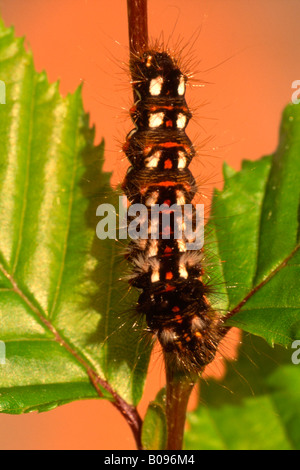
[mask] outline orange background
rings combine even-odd
[[[209,136],[213,137],[193,165],[193,172],[203,183],[203,190],[209,194],[211,185],[222,187],[221,167],[224,160],[238,170],[242,159],[256,159],[273,152],[277,144],[279,125],[283,108],[291,100],[293,80],[300,79],[299,61],[300,41],[299,26],[300,0],[149,0],[149,30],[154,39],[163,31],[165,40],[171,36],[171,43],[181,38],[181,47],[194,41],[193,54],[197,59],[196,69],[198,78],[210,82],[204,87],[195,87],[188,91],[188,102],[196,114],[188,129],[188,134],[198,145]],[[121,182],[127,164],[119,151],[126,134],[132,127],[126,110],[130,107],[132,93],[128,85],[128,75],[122,70],[128,59],[126,0],[0,0],[0,9],[6,25],[14,25],[18,36],[25,35],[34,55],[37,71],[46,70],[51,82],[60,79],[61,93],[73,92],[81,81],[85,82],[83,92],[85,109],[90,112],[91,122],[96,124],[98,143],[104,135],[106,142],[106,159],[105,170],[114,170],[113,183]],[[17,416],[0,415],[0,449],[135,449],[134,440],[125,421],[109,403],[98,399],[70,404],[46,413]],[[149,401],[164,384],[163,368],[156,360],[152,361],[145,394],[139,409],[143,416]]]

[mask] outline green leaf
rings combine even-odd
[[[257,161],[244,161],[240,172],[234,172],[225,165],[224,170],[225,185],[223,191],[215,191],[212,215],[207,231],[215,234],[218,255],[223,262],[215,267],[220,284],[227,285],[227,291],[221,303],[221,309],[232,314],[227,324],[237,326],[242,329],[263,337],[271,344],[277,343],[286,346],[296,339],[300,328],[300,293],[298,285],[300,274],[299,228],[300,174],[300,105],[290,104],[284,111],[278,149],[272,157],[265,157]]]
[[[143,449],[148,450],[162,450],[166,449],[167,437],[167,426],[165,410],[165,389],[162,389],[158,394],[155,400],[150,402],[145,417],[143,424],[142,431],[142,439]]]
[[[109,175],[102,172],[104,145],[94,147],[94,129],[90,129],[88,116],[84,113],[80,89],[64,98],[59,94],[57,83],[49,84],[45,74],[35,72],[31,53],[25,51],[22,39],[15,38],[13,29],[7,29],[0,21],[0,79],[6,83],[6,104],[0,106],[0,339],[6,343],[6,365],[0,365],[0,412],[19,413],[35,409],[41,411],[77,399],[103,397],[115,400],[117,394],[130,404],[137,404],[142,394],[150,349],[141,338],[140,326],[134,327],[134,320],[126,312],[128,306],[135,304],[135,293],[128,295],[126,282],[123,289],[120,280],[126,265],[121,261],[123,248],[113,240],[99,240],[94,236],[97,223],[96,208],[101,202],[115,202],[116,196],[109,186]]]
[[[244,339],[239,355],[238,363],[228,363],[228,371],[222,383],[212,380],[201,382],[201,398],[198,409],[188,415],[189,428],[185,436],[185,448],[194,450],[201,449],[260,450],[300,449],[300,371],[299,366],[293,365],[291,361],[292,350],[287,351],[278,346],[273,349],[261,338],[247,335]]]

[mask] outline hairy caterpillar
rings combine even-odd
[[[136,127],[128,134],[123,150],[131,164],[122,187],[131,204],[142,204],[147,207],[148,221],[148,231],[151,232],[151,209],[156,205],[164,208],[159,213],[169,210],[173,223],[175,218],[173,204],[182,207],[192,203],[197,189],[196,181],[188,167],[195,154],[194,147],[184,131],[192,115],[185,101],[185,93],[188,76],[181,71],[178,61],[170,53],[154,48],[131,56],[130,68],[135,102],[129,113]],[[157,337],[162,347],[167,361],[175,368],[190,374],[198,374],[213,360],[219,343],[225,332],[222,319],[218,312],[213,310],[206,296],[208,288],[202,280],[203,270],[203,249],[189,250],[188,245],[189,240],[183,224],[181,238],[176,238],[173,226],[164,227],[160,218],[157,238],[139,238],[130,242],[127,257],[132,264],[133,270],[131,284],[142,290],[137,307],[138,312],[145,315],[149,332]],[[196,214],[193,210],[191,217],[192,226],[196,224]],[[166,227],[170,238],[163,237]]]

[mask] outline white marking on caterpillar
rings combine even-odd
[[[154,128],[158,127],[163,123],[164,117],[164,113],[162,112],[157,112],[159,113],[151,114],[149,116],[149,126],[150,128]]]
[[[185,156],[185,153],[182,151],[178,151],[178,169],[181,168],[185,168],[186,166],[187,160]]]
[[[153,155],[149,157],[145,160],[147,169],[148,168],[154,168],[158,166],[158,163],[160,159],[161,155],[161,151],[156,151]]]
[[[184,129],[186,125],[186,117],[183,113],[179,113],[177,119],[176,124],[178,129]]]
[[[151,280],[152,283],[158,282],[160,279],[159,265],[159,261],[154,258],[154,261],[150,260],[150,265],[152,265],[152,269]]]
[[[159,76],[151,80],[149,90],[151,96],[156,96],[160,95],[162,89],[163,83],[163,77],[161,76]]]
[[[205,329],[205,323],[200,317],[196,316],[194,316],[191,321],[191,330],[194,334],[195,331],[200,331]]]
[[[183,75],[181,75],[179,81],[178,91],[178,95],[182,96],[183,94],[184,96],[185,90],[185,80]]]
[[[188,278],[188,273],[186,269],[184,264],[180,263],[179,266],[179,271],[180,277],[182,277],[186,279]]]
[[[162,343],[166,345],[169,343],[173,343],[177,338],[177,336],[174,330],[169,328],[164,328],[161,332],[159,336]]]
[[[158,250],[158,240],[151,240],[149,249],[148,254],[149,257],[153,257],[157,256]]]
[[[179,251],[182,252],[186,252],[186,245],[184,240],[180,239],[178,239],[177,242]]]
[[[185,197],[183,192],[179,190],[176,191],[177,199],[177,205],[184,205],[185,203]]]

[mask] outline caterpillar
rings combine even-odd
[[[203,249],[189,250],[190,241],[183,223],[181,237],[176,239],[173,224],[175,220],[174,205],[183,208],[190,203],[195,210],[193,200],[198,188],[196,181],[188,167],[196,153],[192,143],[186,134],[185,129],[192,116],[186,102],[185,96],[188,74],[183,73],[177,59],[167,51],[152,48],[131,55],[130,68],[134,98],[134,104],[130,110],[130,115],[135,127],[127,135],[123,150],[131,165],[121,186],[131,204],[142,204],[147,208],[148,220],[148,233],[152,229],[151,210],[155,205],[161,208],[160,214],[169,209],[170,216],[169,237],[163,236],[166,229],[159,218],[158,232],[159,236],[155,238],[140,238],[130,241],[126,257],[132,265],[131,285],[141,290],[137,305],[137,312],[146,316],[147,330],[159,340],[166,359],[173,368],[188,374],[199,374],[214,358],[220,341],[225,334],[221,315],[212,308],[207,298],[208,288],[203,281]],[[195,227],[196,219],[196,211],[192,210],[191,223]]]

